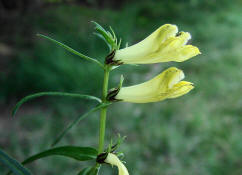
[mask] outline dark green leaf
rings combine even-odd
[[[99,65],[100,67],[104,68],[103,64],[102,64],[97,60],[92,58],[80,53],[81,52],[79,52],[64,44],[58,41],[47,36],[41,34],[37,34],[37,36],[39,36],[49,40],[57,44],[63,48],[76,55],[80,57],[89,61],[91,61]]]
[[[77,124],[82,120],[87,117],[87,116],[93,112],[94,112],[102,108],[106,107],[112,103],[107,103],[105,104],[101,104],[97,106],[94,108],[93,108],[89,111],[82,115],[77,117],[73,122],[68,125],[66,129],[64,129],[61,133],[55,140],[52,144],[51,146],[53,146],[57,144],[66,134],[71,128]]]
[[[12,158],[7,154],[0,149],[0,162],[2,163],[10,169],[14,174],[19,175],[31,175],[30,171],[25,168],[16,160]]]
[[[23,98],[17,103],[12,112],[13,117],[14,116],[21,105],[26,102],[35,98],[43,96],[62,96],[78,98],[92,100],[99,101],[97,102],[101,103],[101,99],[98,98],[93,96],[80,94],[72,93],[56,92],[42,92],[34,94],[24,97],[25,98]]]
[[[96,159],[97,155],[98,154],[96,149],[90,147],[86,147],[68,146],[61,146],[63,147],[58,147],[50,149],[34,155],[22,162],[22,164],[27,164],[39,159],[50,156],[54,156],[55,155],[68,157],[74,159],[81,161],[84,161]]]

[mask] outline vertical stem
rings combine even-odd
[[[101,109],[100,116],[100,120],[99,137],[99,143],[98,152],[99,154],[103,152],[104,146],[105,133],[106,123],[106,119],[107,107],[105,107]],[[104,72],[103,88],[102,95],[102,100],[104,104],[106,102],[106,98],[108,90],[109,73],[110,69],[109,70],[109,66],[105,65]]]

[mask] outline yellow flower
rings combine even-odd
[[[127,102],[138,103],[144,103],[155,102],[171,98],[175,98],[183,95],[187,93],[194,88],[193,84],[189,82],[185,81],[180,81],[185,77],[183,71],[174,67],[171,67],[152,79],[146,82],[137,85],[126,87],[122,87],[113,91],[110,92],[111,95],[109,95],[111,100],[119,100]]]
[[[107,157],[104,162],[105,162],[109,164],[114,165],[118,167],[119,175],[129,175],[128,171],[126,167],[124,165],[115,154],[109,153],[108,153]]]
[[[186,45],[189,39],[191,39],[191,35],[187,32],[181,32],[177,34],[178,30],[177,25],[165,24],[159,28],[154,32],[142,41],[134,45],[118,50],[112,54],[107,57],[107,62],[111,64],[111,63],[116,64],[148,64],[173,61],[177,62],[181,62],[200,54],[200,52],[198,48],[194,46],[190,45]]]

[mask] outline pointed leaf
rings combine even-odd
[[[115,41],[116,41],[116,37],[113,31],[113,37],[112,34],[104,29],[101,25],[94,21],[90,21],[94,24],[95,24],[95,29],[97,32],[98,33],[103,36],[103,37],[106,41],[107,44],[108,42],[108,46],[114,49],[117,49],[117,45]]]
[[[101,67],[104,68],[103,64],[102,64],[97,60],[92,58],[80,53],[81,52],[79,52],[64,44],[58,41],[47,36],[41,34],[37,34],[37,36],[39,36],[43,38],[47,39],[55,43],[68,51],[86,60],[91,61],[97,64]]]
[[[30,171],[28,170],[24,167],[16,160],[11,157],[6,153],[4,152],[0,149],[0,162],[2,163],[9,168],[12,172],[13,173],[16,175],[31,175]]]
[[[77,160],[82,161],[84,161],[96,159],[98,153],[96,149],[90,147],[86,147],[68,146],[61,146],[63,147],[58,147],[50,149],[34,155],[22,162],[22,164],[27,164],[39,159],[44,158],[50,156],[58,155],[59,156],[63,156]]]
[[[29,95],[23,98],[17,103],[12,112],[12,116],[14,116],[21,105],[26,102],[35,98],[43,96],[62,96],[78,98],[92,100],[94,100],[100,103],[101,103],[101,99],[98,98],[93,96],[80,94],[72,93],[56,92],[39,92],[41,93],[37,93],[35,94]]]
[[[89,111],[82,115],[77,117],[74,121],[69,124],[66,129],[64,129],[61,133],[55,140],[52,144],[51,146],[53,146],[57,144],[66,134],[68,131],[82,120],[87,117],[87,116],[93,112],[94,112],[102,108],[106,107],[112,103],[107,103],[105,104],[101,104],[97,106],[94,108],[93,108]]]

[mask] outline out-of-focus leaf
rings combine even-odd
[[[57,92],[39,92],[41,93],[32,94],[27,96],[23,98],[17,103],[12,112],[12,116],[14,116],[21,105],[26,102],[35,98],[43,96],[61,96],[70,97],[79,98],[83,99],[94,100],[100,103],[101,103],[101,99],[98,98],[94,96],[79,94],[73,93]]]
[[[47,39],[53,42],[67,50],[72,53],[86,60],[91,61],[97,64],[101,67],[104,68],[103,64],[101,63],[97,60],[92,58],[80,53],[81,52],[79,52],[64,44],[56,40],[42,34],[37,34],[37,36],[39,36],[43,38]]]
[[[63,147],[58,147],[47,150],[34,155],[28,158],[24,161],[23,160],[22,164],[27,164],[39,159],[50,156],[58,155],[59,156],[63,156],[81,161],[84,161],[96,159],[98,153],[96,149],[90,147],[86,147],[68,146],[61,146]]]
[[[99,171],[99,167],[100,169],[99,165],[98,167],[94,166],[95,167],[89,167],[85,168],[78,173],[78,175],[97,175]]]
[[[100,167],[94,167],[89,171],[88,175],[98,175]]]
[[[82,120],[87,117],[87,116],[93,112],[94,112],[111,104],[112,103],[107,103],[105,104],[101,104],[93,108],[89,111],[82,115],[77,117],[74,121],[69,124],[66,129],[64,129],[61,133],[54,141],[51,146],[53,146],[57,144],[66,134],[71,128],[77,124]]]
[[[92,168],[90,167],[86,167],[88,168],[85,168],[78,173],[78,175],[90,175],[88,174]]]
[[[4,152],[0,149],[0,162],[2,163],[10,169],[12,173],[14,173],[16,175],[31,175],[30,171],[28,170],[24,167],[23,167],[21,163],[20,163],[16,160],[11,157],[6,153]]]

